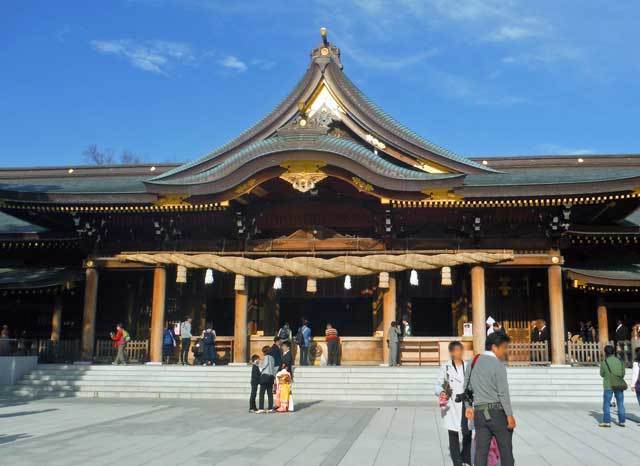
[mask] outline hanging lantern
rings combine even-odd
[[[346,275],[345,278],[344,283],[344,287],[346,290],[350,290],[352,288],[351,279],[350,275]]]
[[[414,269],[412,269],[410,273],[410,276],[409,281],[412,286],[418,286],[419,284],[419,280],[417,271]]]
[[[186,283],[187,281],[187,271],[186,267],[178,265],[177,268],[176,279],[176,283]]]
[[[244,291],[245,289],[245,277],[242,275],[237,274],[235,277],[235,281],[234,288],[235,291]]]
[[[316,279],[310,278],[307,279],[306,291],[310,293],[315,293],[317,290],[317,283]]]
[[[378,283],[379,288],[389,288],[389,273],[387,272],[380,272],[379,275],[379,285]]]
[[[205,284],[208,285],[213,284],[214,280],[213,273],[212,269],[206,269],[204,281]]]
[[[443,267],[441,270],[441,285],[444,286],[451,286],[452,284],[452,280],[451,271],[450,267],[446,266],[448,267]]]
[[[282,289],[282,281],[281,277],[275,277],[274,283],[273,284],[273,288],[274,290],[278,290]]]

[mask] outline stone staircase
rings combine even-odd
[[[32,398],[47,397],[149,398],[170,399],[248,399],[250,370],[248,366],[189,367],[175,366],[39,365],[14,386],[5,386],[0,391],[3,396]],[[435,381],[438,367],[298,367],[295,371],[294,392],[297,400],[390,401],[425,402],[434,401]],[[508,371],[513,401],[578,402],[597,402],[601,400],[601,381],[597,368],[560,367],[510,367]],[[636,397],[629,390],[626,395],[630,400]]]

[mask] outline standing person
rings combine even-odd
[[[10,353],[10,343],[9,338],[10,334],[8,325],[4,324],[0,333],[0,356],[8,356]]]
[[[587,342],[592,342],[596,341],[596,331],[591,321],[587,321],[586,325],[587,327],[586,334],[587,340],[583,340]]]
[[[541,328],[540,326],[538,342],[545,342],[549,343],[550,339],[550,332],[545,320],[541,318],[540,322]]]
[[[410,325],[406,317],[402,320],[402,329],[403,337],[411,337],[412,335],[412,330]]]
[[[630,333],[628,328],[622,320],[617,320],[617,326],[615,330],[615,347],[624,362],[629,361],[633,356],[629,354],[630,348]]]
[[[181,349],[180,358],[180,362],[184,365],[188,365],[189,351],[191,342],[192,334],[192,318],[188,317],[185,321],[181,323],[180,328]]]
[[[169,364],[173,351],[176,346],[176,340],[173,328],[173,324],[169,323],[163,334],[163,357],[165,364]]]
[[[289,406],[291,398],[291,390],[292,380],[291,375],[286,368],[282,368],[276,375],[277,390],[278,400],[278,405],[277,412],[285,412],[292,411]]]
[[[208,324],[201,337],[201,341],[203,348],[203,365],[208,365],[215,366],[215,361],[216,353],[215,348],[216,332],[212,329],[212,325]]]
[[[111,332],[110,336],[113,341],[113,345],[117,350],[117,354],[115,359],[111,364],[115,365],[121,364],[126,365],[126,361],[124,353],[124,348],[126,343],[125,338],[123,325],[119,322],[116,327],[116,333]]]
[[[269,353],[273,358],[276,369],[280,368],[282,361],[282,351],[281,349],[282,341],[279,336],[275,336],[273,340],[274,341],[273,345],[269,348]]]
[[[494,317],[489,316],[486,320],[486,330],[487,336],[491,335],[494,332],[493,325],[495,323],[495,319],[492,318]]]
[[[453,341],[448,345],[450,360],[442,365],[435,386],[435,393],[439,398],[443,425],[448,432],[450,454],[454,466],[471,465],[471,445],[472,437],[465,414],[465,401],[456,401],[458,395],[464,393],[465,375],[469,367],[463,362],[463,345],[458,341]],[[462,433],[462,450],[460,446],[460,433]]]
[[[538,342],[539,340],[539,334],[538,321],[535,320],[531,322],[532,326],[531,328],[530,339],[532,343]]]
[[[278,331],[278,335],[277,336],[284,342],[286,341],[291,342],[292,340],[292,332],[288,323],[285,322],[282,328]]]
[[[387,342],[389,346],[389,366],[394,366],[398,365],[399,359],[399,350],[401,331],[398,324],[394,321],[392,321],[388,333]]]
[[[251,356],[251,366],[252,370],[251,375],[251,390],[249,402],[249,413],[257,413],[256,399],[258,388],[260,384],[260,367],[259,369],[260,360],[259,355],[255,354]]]
[[[637,349],[640,348],[640,324],[636,322],[631,330],[631,357],[635,360]]]
[[[512,437],[516,424],[511,405],[509,391],[506,368],[504,362],[508,356],[510,337],[499,333],[488,336],[486,342],[487,351],[475,357],[466,375],[466,385],[473,393],[473,407],[466,408],[466,416],[468,420],[473,420],[476,432],[476,439],[475,466],[487,466],[491,442],[494,436],[498,446],[502,466],[514,466],[514,459],[512,449]]]
[[[636,348],[634,355],[634,360],[632,368],[632,375],[631,390],[634,391],[638,402],[640,405],[640,348]]]
[[[270,353],[271,348],[267,346],[262,347],[263,358],[259,365],[260,375],[259,407],[258,413],[270,412],[273,411],[273,388],[276,371],[277,371],[274,360]],[[265,412],[264,405],[264,396],[266,392],[268,399],[268,408]]]
[[[629,331],[623,320],[618,320],[617,322],[617,326],[615,330],[615,340],[616,344],[626,341],[630,339]]]
[[[327,365],[331,366],[335,366],[338,364],[339,342],[339,338],[337,329],[335,329],[331,323],[327,323],[326,327],[325,336],[327,347]]]
[[[612,397],[615,397],[617,406],[619,426],[625,428],[625,422],[624,391],[627,387],[624,381],[625,368],[623,363],[619,358],[615,356],[615,349],[611,344],[604,347],[605,358],[600,365],[600,374],[603,380],[603,421],[598,425],[601,427],[611,427],[611,415],[610,413]]]
[[[309,364],[309,348],[311,340],[311,331],[308,320],[303,320],[303,324],[298,330],[296,337],[296,343],[298,344],[300,353],[300,365],[305,366]]]
[[[493,323],[493,333],[500,333],[504,335],[506,335],[506,332],[502,326],[501,323],[496,321],[496,322]]]
[[[282,354],[282,358],[280,366],[280,369],[286,369],[293,377],[293,366],[294,364],[293,355],[291,351],[291,342],[286,341],[281,344]]]

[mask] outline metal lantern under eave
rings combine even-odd
[[[187,281],[187,268],[179,265],[177,268],[176,279],[176,283],[186,283]]]
[[[441,285],[444,286],[451,286],[452,284],[451,268],[449,267],[443,267],[441,270]]]

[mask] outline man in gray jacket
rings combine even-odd
[[[467,408],[466,416],[469,420],[473,419],[476,432],[476,439],[475,466],[486,466],[492,437],[495,437],[500,451],[501,466],[514,466],[514,459],[512,449],[512,436],[516,423],[511,406],[506,368],[504,362],[507,357],[510,338],[506,334],[499,332],[488,336],[486,342],[487,351],[480,355],[476,356],[466,377],[466,387],[473,392],[473,408]]]
[[[395,366],[399,364],[399,350],[401,331],[398,324],[394,320],[389,327],[387,338],[387,342],[389,346],[389,366]]]
[[[192,333],[192,318],[188,317],[185,321],[181,323],[180,328],[181,345],[180,362],[184,365],[188,365],[189,351],[191,343]]]

